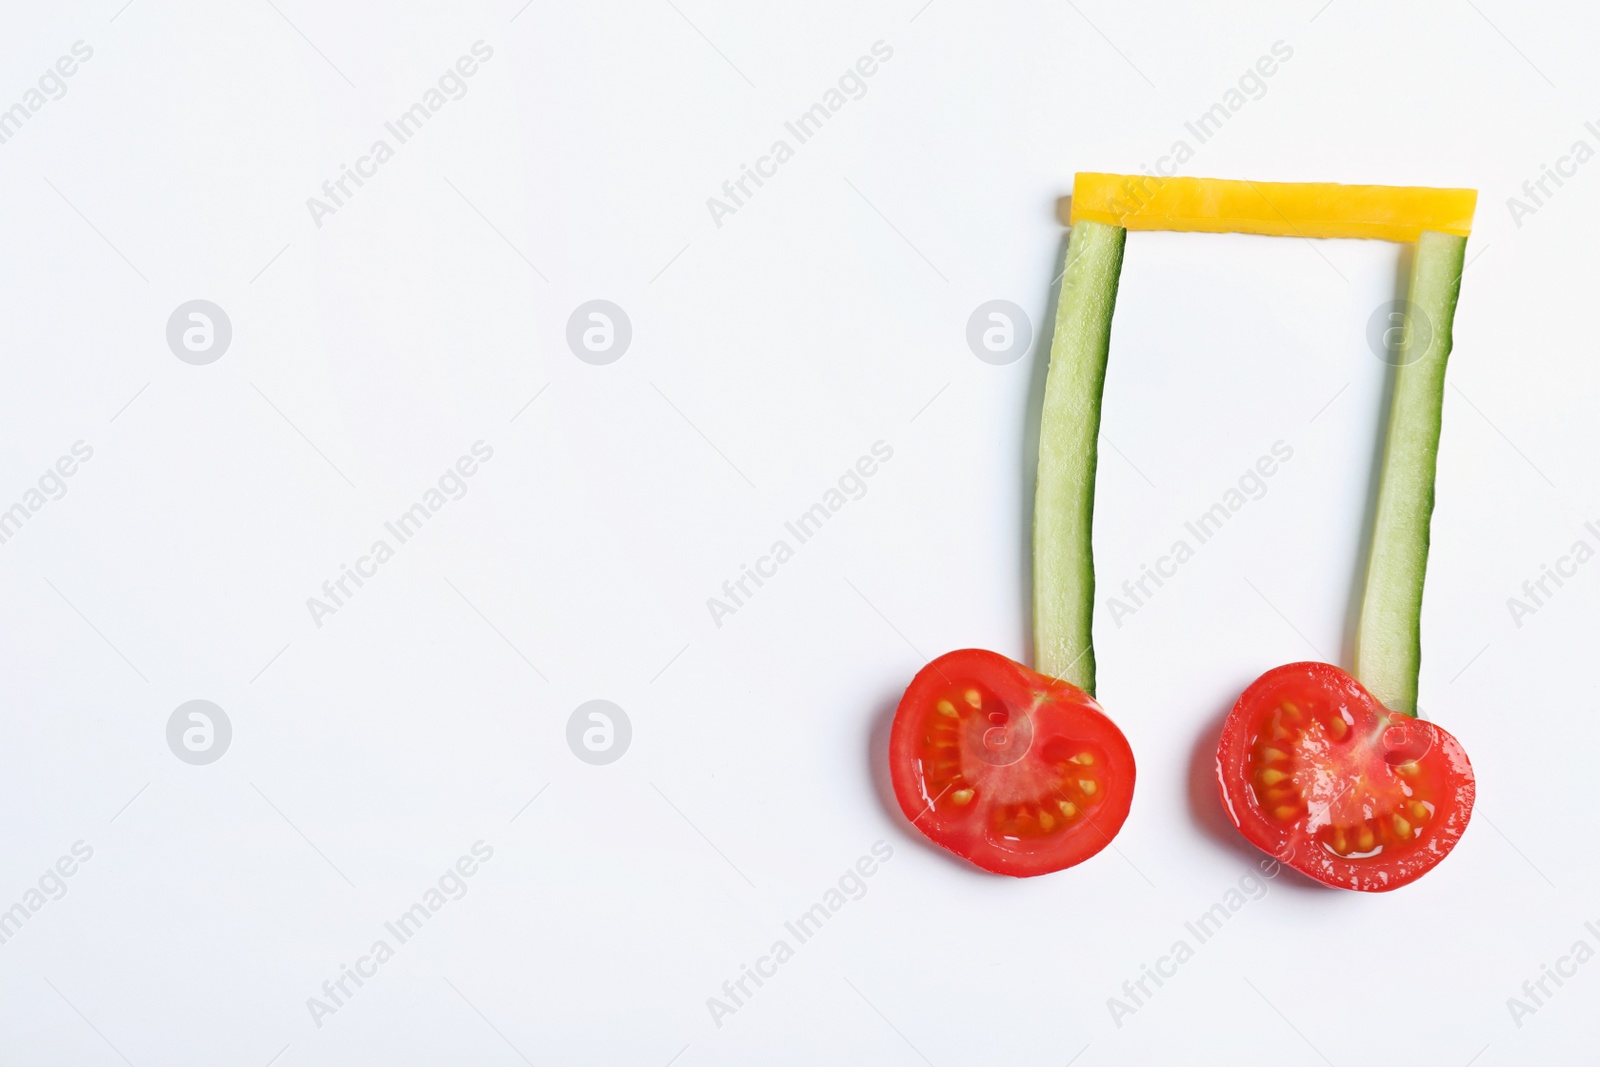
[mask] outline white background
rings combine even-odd
[[[9,507],[80,439],[95,455],[0,550],[4,739],[0,747],[0,909],[13,905],[80,839],[94,855],[0,950],[0,1061],[22,1064],[1010,1064],[1575,1062],[1592,1058],[1600,964],[1587,964],[1519,1027],[1506,1003],[1598,921],[1592,656],[1600,565],[1589,565],[1518,627],[1506,603],[1598,520],[1593,320],[1597,163],[1516,226],[1505,203],[1599,119],[1590,12],[1483,0],[1208,5],[811,3],[780,10],[695,0],[407,5],[111,0],[9,12],[0,44],[0,108],[12,105],[79,39],[95,54],[0,150],[0,507]],[[925,844],[891,805],[883,763],[888,713],[925,656],[969,645],[1027,657],[1030,430],[1046,353],[991,367],[966,347],[966,318],[984,300],[1014,300],[1044,335],[1063,234],[1053,212],[1077,170],[1138,170],[1181,138],[1197,148],[1190,175],[1470,186],[1482,190],[1450,368],[1424,623],[1423,708],[1463,740],[1479,773],[1479,810],[1454,855],[1421,882],[1388,896],[1336,893],[1280,876],[1120,1027],[1107,1005],[1257,861],[1220,818],[1207,771],[1218,718],[1258,672],[1298,658],[1342,659],[1385,380],[1365,323],[1395,291],[1399,252],[1378,243],[1130,235],[1106,396],[1095,537],[1102,594],[1135,576],[1279,439],[1295,450],[1268,489],[1121,628],[1097,606],[1100,697],[1139,757],[1138,795],[1116,848],[1075,869],[1023,882],[981,874]],[[881,439],[894,459],[742,609],[715,626],[705,603]],[[494,458],[338,612],[315,625],[305,604],[480,439]],[[479,839],[495,852],[452,902],[319,1027],[306,1005]],[[718,227],[705,204],[880,40],[894,55],[780,172]],[[879,840],[894,854],[827,926],[719,1028],[706,1005]],[[305,205],[480,39],[494,57],[320,228]],[[609,767],[580,763],[564,740],[568,715],[594,697],[627,710],[633,745]],[[226,309],[233,344],[208,367],[179,362],[164,339],[172,309],[200,297]],[[611,366],[581,363],[564,340],[568,315],[596,297],[626,309],[634,341]],[[234,725],[223,759],[191,767],[166,747],[167,717],[188,699],[216,701]],[[1279,41],[1294,54],[1206,145],[1184,130]]]

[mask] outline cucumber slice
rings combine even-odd
[[[1356,677],[1391,711],[1415,716],[1420,662],[1420,619],[1443,402],[1446,364],[1452,347],[1452,326],[1464,263],[1465,237],[1426,231],[1418,239],[1409,296],[1408,327],[1396,371],[1366,581],[1358,626],[1354,667]]]
[[[1081,220],[1072,226],[1062,281],[1042,411],[1034,515],[1034,629],[1036,669],[1095,694],[1095,662],[1092,643],[1092,614],[1095,588],[1091,536],[1101,406],[1112,319],[1126,236],[1124,227]]]

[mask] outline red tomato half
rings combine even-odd
[[[1282,862],[1329,886],[1364,891],[1388,891],[1413,881],[1437,865],[1457,843],[1469,820],[1476,790],[1473,771],[1461,743],[1433,723],[1388,711],[1351,675],[1326,663],[1300,662],[1268,670],[1244,692],[1225,722],[1218,750],[1217,773],[1222,800],[1234,824],[1247,839]]]
[[[1078,864],[1109,845],[1128,815],[1135,782],[1135,760],[1126,739],[1090,696],[1068,683],[1044,676],[994,652],[972,649],[948,653],[930,662],[911,682],[896,711],[890,739],[890,766],[896,796],[907,818],[932,841],[988,871],[1022,877],[1048,873]]]

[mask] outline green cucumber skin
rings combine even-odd
[[[1411,344],[1421,331],[1409,329],[1401,350],[1401,365],[1396,369],[1366,581],[1357,632],[1354,674],[1387,709],[1415,717],[1421,656],[1420,623],[1442,415],[1446,366],[1453,342],[1453,322],[1463,268],[1466,237],[1424,231],[1417,244],[1409,295],[1410,316],[1425,315],[1432,328],[1427,352],[1414,354]]]
[[[1095,586],[1091,536],[1102,399],[1112,321],[1126,238],[1125,228],[1082,220],[1072,227],[1062,281],[1042,411],[1034,515],[1034,629],[1036,669],[1094,694],[1096,666],[1092,643],[1092,620]]]

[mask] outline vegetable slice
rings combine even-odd
[[[1121,731],[1081,688],[1042,675],[991,651],[968,649],[948,653],[930,662],[916,675],[897,708],[890,737],[891,775],[897,799],[906,817],[932,841],[987,871],[1021,877],[1048,873],[1078,864],[1107,847],[1129,814],[1136,773],[1132,751]]]
[[[1425,230],[1465,237],[1470,233],[1477,195],[1476,190],[1324,183],[1286,183],[1094,173],[1076,175],[1070,222],[1095,221],[1134,230],[1233,232],[1281,236],[1378,239],[1402,242],[1417,241]]]
[[[1417,244],[1406,323],[1394,385],[1368,568],[1357,634],[1354,674],[1390,711],[1416,716],[1420,661],[1420,620],[1443,403],[1446,364],[1452,347],[1452,327],[1464,263],[1465,237],[1433,232],[1423,234]]]
[[[1455,847],[1467,825],[1475,799],[1475,779],[1461,743],[1435,724],[1392,714],[1349,674],[1326,663],[1302,662],[1268,670],[1244,692],[1226,721],[1218,750],[1218,782],[1224,806],[1239,831],[1256,846],[1312,878],[1334,887],[1374,892],[1397,889],[1430,871]]]
[[[1111,326],[1126,236],[1125,228],[1083,220],[1072,227],[1061,288],[1042,412],[1034,517],[1034,618],[1036,667],[1043,673],[1066,681],[1093,695],[1095,688],[1095,662],[1092,644],[1094,581],[1091,534],[1101,406]]]

